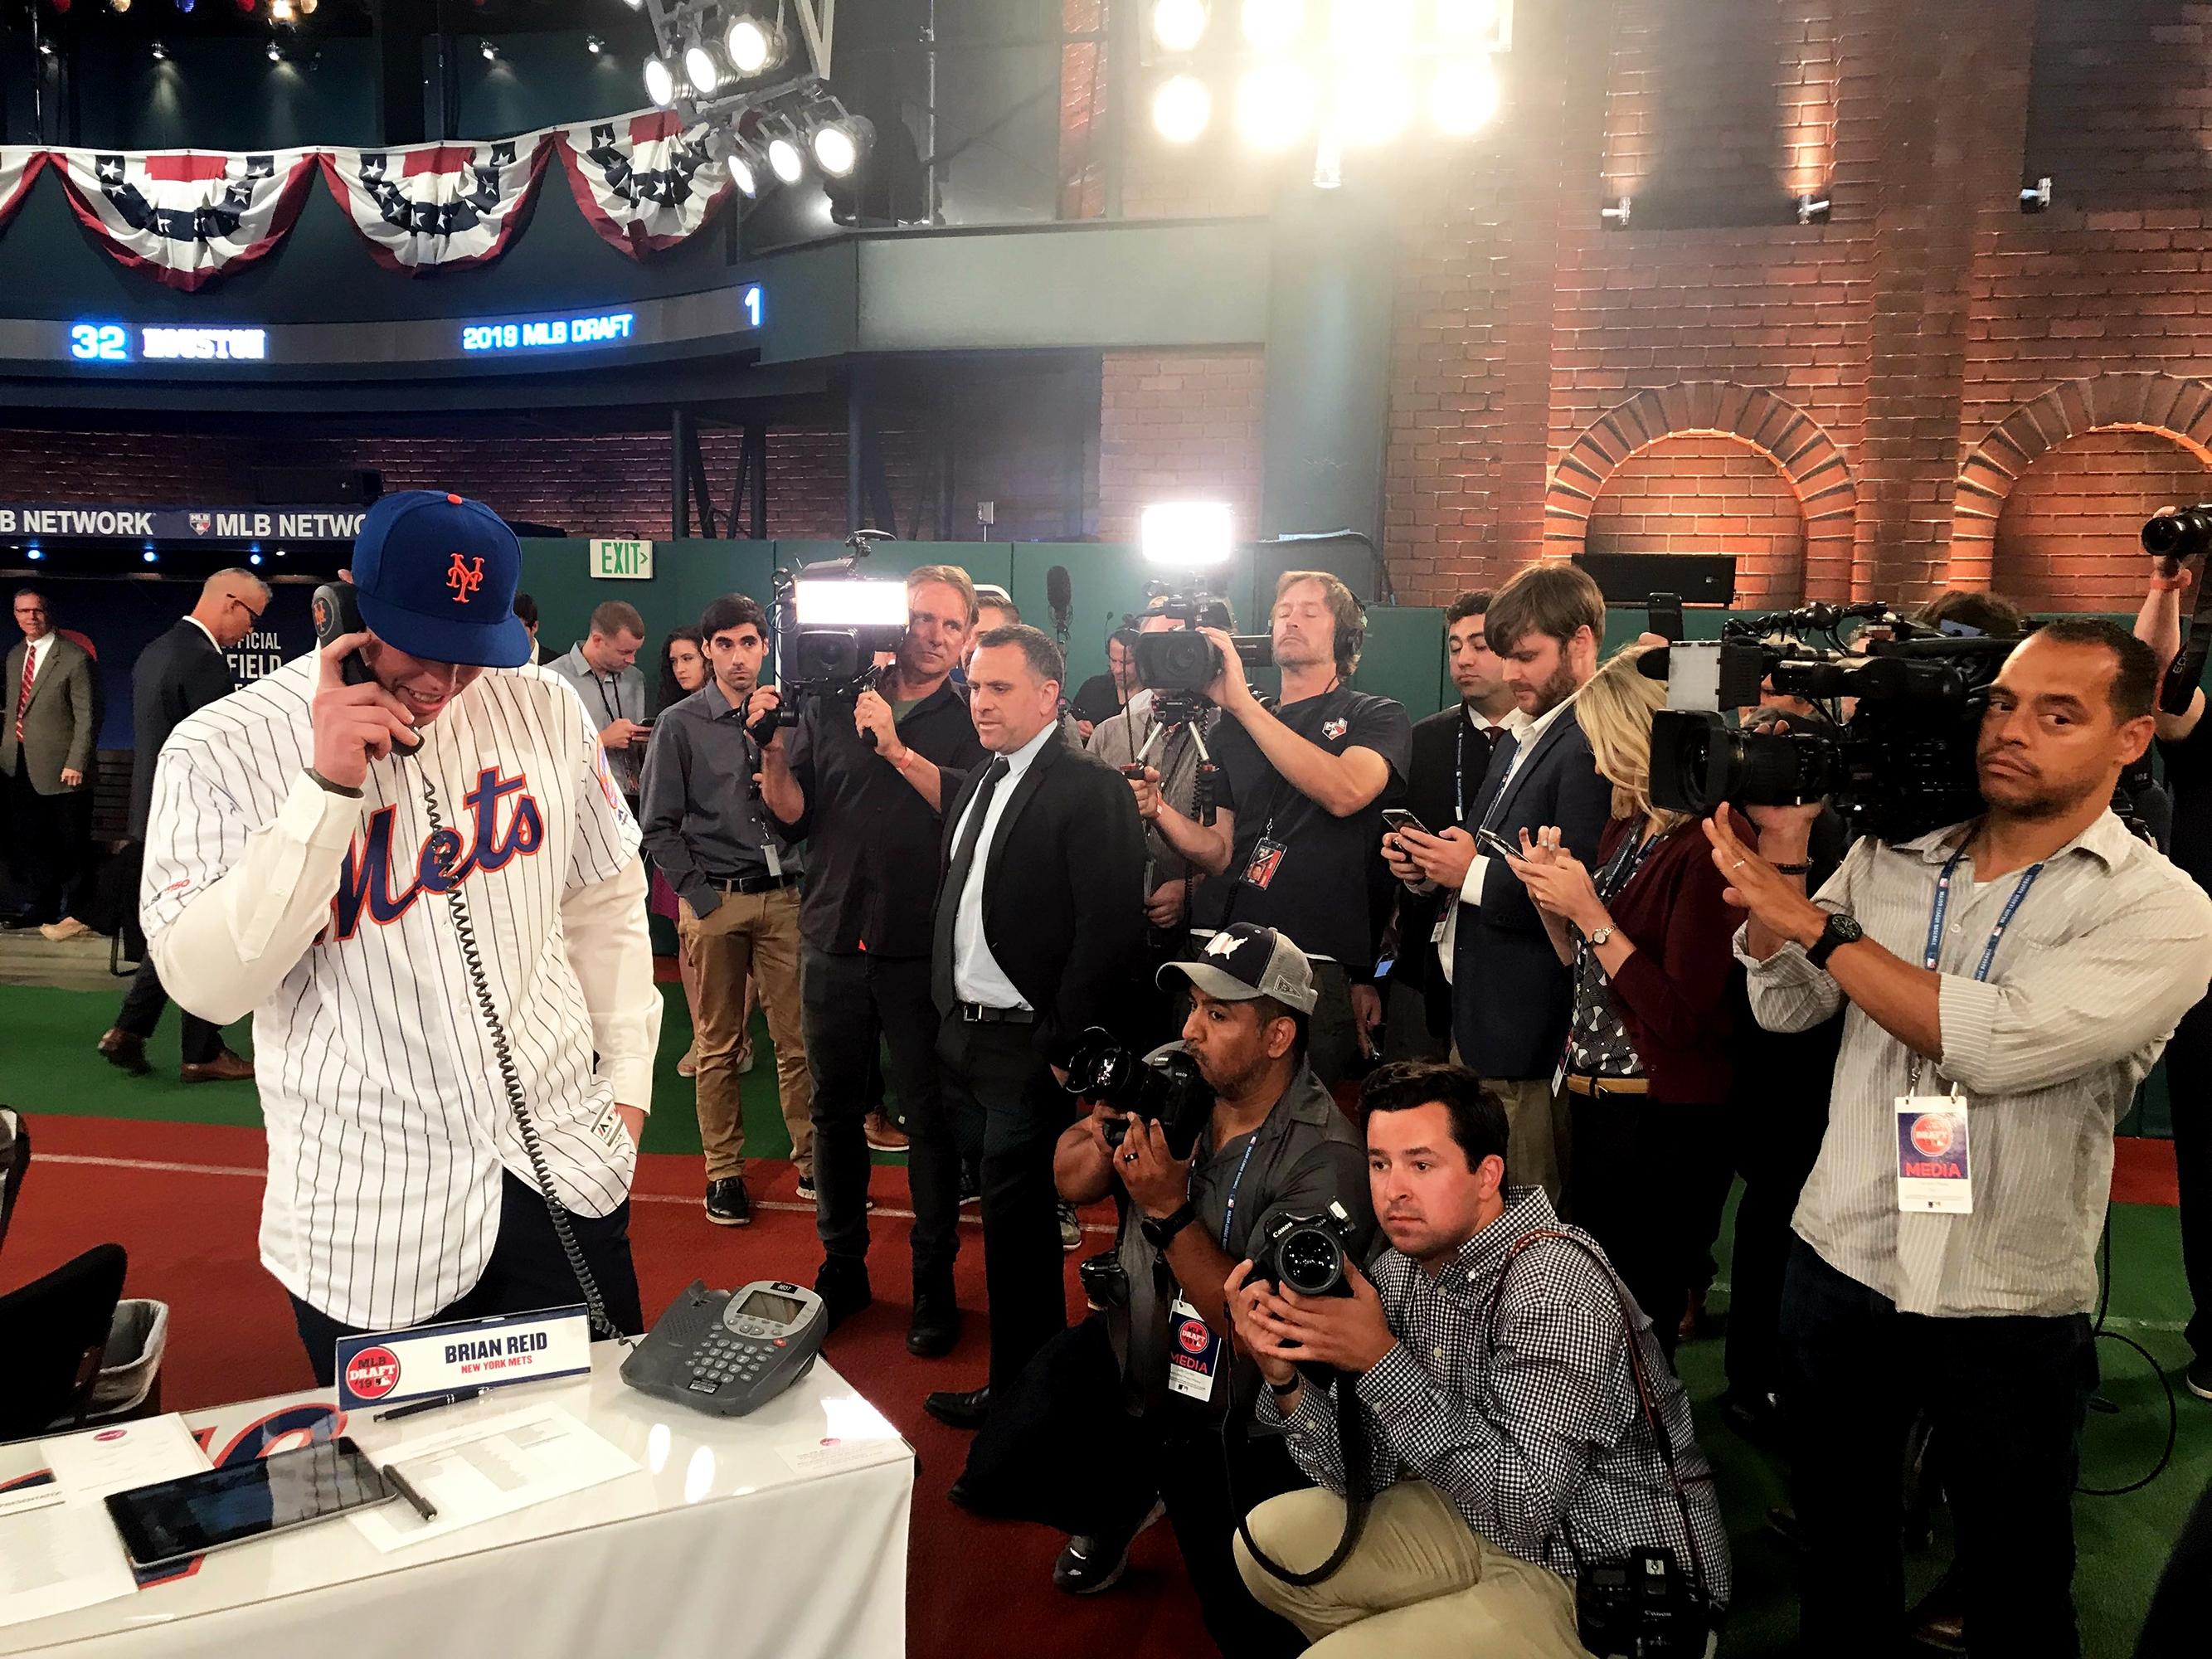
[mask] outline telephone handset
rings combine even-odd
[[[351,583],[340,582],[318,586],[312,599],[312,614],[319,649],[325,648],[333,640],[366,629]],[[374,677],[356,650],[348,654],[341,664],[342,678],[349,684],[369,684]],[[392,752],[409,757],[420,751],[422,738],[403,738],[396,735],[392,739]]]

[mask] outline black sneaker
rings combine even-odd
[[[795,1189],[795,1196],[800,1202],[813,1203],[817,1201],[817,1193],[811,1175],[802,1174],[798,1179]]]
[[[1137,1524],[1124,1532],[1097,1534],[1079,1534],[1072,1537],[1055,1561],[1053,1574],[1054,1586],[1065,1593],[1078,1595],[1097,1595],[1112,1587],[1126,1572],[1129,1550],[1136,1536],[1162,1516],[1164,1507],[1157,1498]]]
[[[1073,1206],[1062,1201],[1058,1206],[1058,1224],[1060,1243],[1064,1253],[1071,1253],[1081,1248],[1084,1241],[1081,1223]]]
[[[704,1206],[707,1218],[714,1224],[731,1227],[749,1226],[752,1218],[752,1210],[749,1194],[741,1177],[727,1177],[708,1182]]]
[[[2189,1391],[2200,1399],[2212,1401],[2212,1355],[2197,1357],[2183,1372],[2183,1380]]]
[[[979,1204],[981,1194],[981,1176],[978,1166],[969,1164],[963,1160],[961,1166],[959,1204],[963,1206]]]
[[[872,1295],[865,1261],[856,1258],[828,1257],[818,1270],[813,1288],[824,1302],[830,1328],[833,1330],[845,1320],[872,1305]]]

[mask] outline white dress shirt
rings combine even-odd
[[[1533,720],[1516,705],[1501,719],[1493,722],[1469,706],[1466,710],[1468,724],[1480,732],[1501,728],[1516,738],[1516,747],[1505,776],[1509,781],[1538,735],[1565,705],[1564,702],[1540,720]],[[1458,910],[1462,902],[1480,902],[1483,872],[1489,864],[1486,855],[1477,853],[1458,900],[1446,909],[1443,931],[1435,945],[1446,984],[1451,984]]]
[[[27,640],[27,659],[30,666],[30,676],[34,680],[42,671],[45,654],[51,650],[54,641],[59,635],[50,630],[35,640]]]
[[[223,651],[223,647],[210,629],[196,617],[187,614],[183,619],[199,629],[219,653]]]
[[[954,994],[959,1000],[1000,1010],[1031,1007],[993,956],[984,939],[982,925],[983,885],[989,857],[1005,809],[1017,785],[1058,726],[1048,722],[1027,743],[1006,758],[1008,769],[992,793],[954,919]],[[951,845],[957,849],[974,806],[972,799],[957,829]]]

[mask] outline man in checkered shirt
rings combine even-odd
[[[1510,1653],[1534,1659],[1581,1659],[1572,1586],[1578,1569],[1643,1547],[1668,1548],[1718,1611],[1729,1596],[1730,1558],[1707,1461],[1695,1443],[1689,1402],[1639,1310],[1632,1315],[1643,1382],[1674,1451],[1674,1476],[1656,1442],[1623,1333],[1626,1297],[1595,1244],[1561,1224],[1540,1187],[1503,1187],[1508,1127],[1503,1106],[1463,1067],[1399,1061],[1374,1073],[1363,1091],[1373,1206],[1390,1243],[1365,1276],[1352,1269],[1351,1297],[1309,1298],[1251,1283],[1249,1261],[1228,1280],[1238,1340],[1269,1382],[1258,1418],[1284,1425],[1295,1461],[1326,1490],[1294,1492],[1261,1504],[1248,1523],[1261,1551],[1288,1571],[1311,1571],[1340,1536],[1348,1476],[1334,1391],[1305,1380],[1295,1360],[1333,1364],[1357,1391],[1370,1455],[1357,1477],[1375,1497],[1360,1542],[1340,1570],[1316,1584],[1294,1588],[1266,1571],[1238,1540],[1237,1565],[1255,1598],[1294,1621],[1332,1659],[1408,1659]]]

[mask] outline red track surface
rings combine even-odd
[[[259,1131],[233,1127],[47,1116],[33,1122],[35,1158],[9,1237],[0,1288],[22,1283],[100,1241],[120,1241],[131,1253],[128,1293],[170,1304],[172,1339],[164,1371],[164,1406],[179,1410],[307,1388],[312,1381],[283,1291],[258,1265],[256,1239],[264,1146]],[[909,1568],[909,1652],[918,1659],[1057,1652],[1175,1659],[1210,1650],[1168,1528],[1157,1526],[1139,1540],[1124,1583],[1103,1596],[1079,1601],[1053,1590],[1048,1576],[1060,1539],[1041,1528],[980,1521],[950,1505],[944,1494],[959,1469],[968,1437],[939,1425],[921,1408],[927,1391],[980,1383],[986,1364],[981,1237],[965,1226],[957,1287],[969,1319],[959,1348],[945,1360],[918,1362],[903,1351],[909,1268],[903,1219],[877,1218],[871,1261],[877,1305],[839,1329],[828,1358],[896,1424],[920,1455]],[[698,1207],[700,1167],[689,1157],[652,1155],[642,1160],[631,1234],[646,1309],[655,1311],[696,1277],[722,1286],[770,1276],[810,1279],[818,1257],[809,1213],[764,1209],[749,1230],[720,1230],[704,1222]],[[791,1200],[793,1176],[787,1164],[756,1162],[750,1180],[756,1200]],[[902,1169],[875,1170],[878,1204],[903,1208],[907,1196]],[[191,1165],[196,1170],[165,1170],[71,1161],[81,1158]],[[1082,1309],[1069,1257],[1070,1313]],[[253,1176],[195,1171],[253,1170]],[[1108,1242],[1093,1233],[1085,1252]]]

